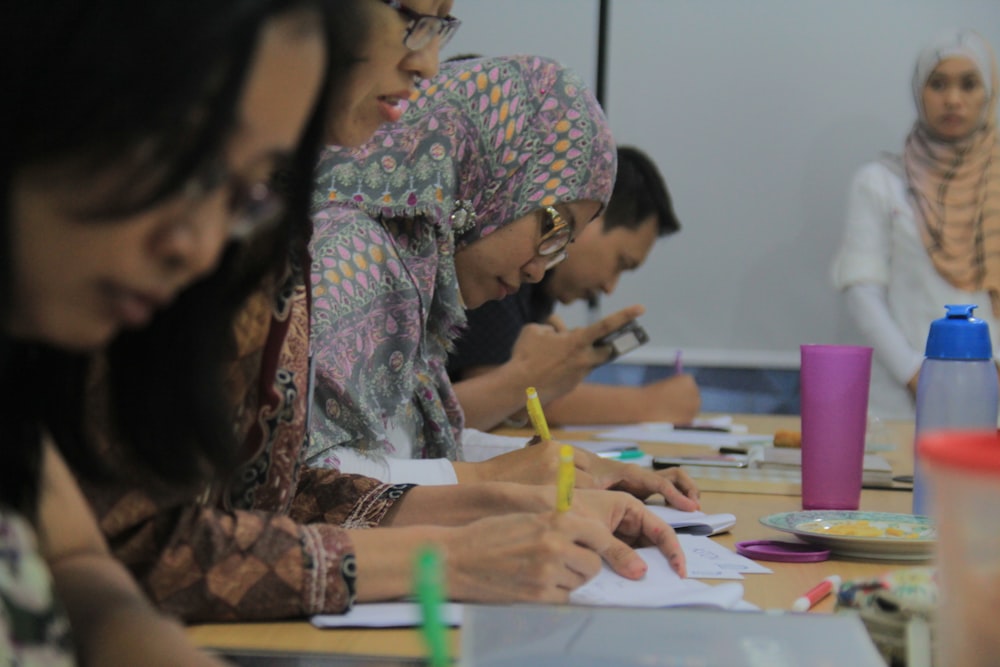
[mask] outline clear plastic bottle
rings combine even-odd
[[[916,399],[916,436],[928,431],[947,429],[996,429],[998,416],[998,373],[992,358],[991,340],[987,322],[973,317],[976,304],[945,305],[946,317],[932,322],[927,341],[924,361],[919,375]],[[917,460],[915,451],[913,514],[929,514],[929,491]]]

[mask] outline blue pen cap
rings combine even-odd
[[[973,317],[973,312],[977,305],[969,304],[945,305],[946,316],[931,323],[926,345],[925,356],[931,359],[992,360],[992,347],[988,324],[983,320]]]

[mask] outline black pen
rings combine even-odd
[[[724,427],[705,425],[682,424],[680,425],[674,425],[674,430],[700,431],[713,432],[730,432],[731,428]]]

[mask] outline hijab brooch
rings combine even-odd
[[[462,199],[454,201],[454,208],[450,216],[453,230],[456,237],[464,235],[474,227],[476,220],[476,213],[471,201]]]

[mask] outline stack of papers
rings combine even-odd
[[[790,470],[801,474],[801,450],[790,448],[762,448],[759,458],[754,459],[758,467],[763,469]],[[891,466],[885,458],[876,454],[865,454],[863,460],[863,467],[862,484],[866,486],[882,486],[889,487],[893,485],[893,475]]]
[[[700,490],[739,493],[753,493],[801,496],[801,473],[797,470],[752,467],[739,468],[703,466],[684,467],[689,476],[695,479]]]
[[[768,444],[773,442],[773,435],[743,434],[726,431],[711,431],[676,428],[670,423],[650,422],[616,428],[594,434],[594,438],[623,441],[652,442],[711,446],[715,448],[726,447],[746,448],[756,444]]]
[[[686,473],[696,480],[701,491],[711,491],[792,495],[801,495],[801,449],[777,448],[766,446],[752,446],[748,455],[749,467],[737,468],[691,465],[685,466]],[[865,487],[882,488],[907,488],[894,483],[891,464],[881,455],[865,455],[862,483]]]

